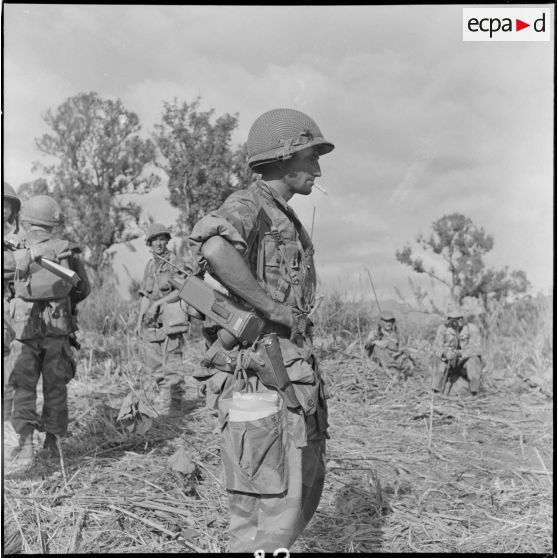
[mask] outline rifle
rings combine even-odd
[[[263,329],[265,322],[254,311],[235,301],[231,297],[213,289],[209,284],[195,276],[189,275],[183,283],[173,278],[168,279],[171,286],[177,290],[179,298],[205,316],[210,318],[230,335],[225,335],[220,331],[220,338],[225,348],[230,349],[236,344],[247,346],[254,343]]]
[[[450,368],[454,368],[457,364],[458,356],[457,354],[453,359],[448,360],[445,367],[443,379],[439,391],[443,394],[449,373]],[[459,337],[456,333],[451,348],[456,351],[459,343]]]
[[[371,284],[375,299],[381,315],[382,312],[381,307],[375,290],[370,272],[368,269],[369,268],[365,268],[368,274],[369,279]]]

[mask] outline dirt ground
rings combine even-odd
[[[374,370],[354,355],[326,355],[321,366],[329,387],[330,438],[327,453],[327,475],[322,499],[315,516],[291,550],[302,552],[553,552],[553,403],[548,397],[505,376],[490,373],[479,396],[458,395],[447,397],[430,394],[428,372],[418,371],[405,381]],[[114,363],[92,366],[85,358],[69,387],[71,420],[68,438],[62,439],[63,463],[38,456],[33,467],[25,472],[12,468],[4,458],[4,543],[25,553],[224,552],[227,546],[228,505],[222,483],[216,418],[207,411],[195,385],[189,386],[182,410],[174,415],[159,410],[147,432],[129,431],[116,420],[123,399],[132,391],[150,402],[153,392],[142,390],[138,375],[114,372]],[[172,469],[168,459],[182,447],[195,465],[195,473],[185,474]],[[4,457],[17,442],[11,426],[4,423]],[[35,433],[36,445],[40,446],[45,434]]]

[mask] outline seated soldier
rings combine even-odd
[[[370,333],[365,343],[365,349],[367,353],[382,369],[393,370],[399,375],[406,377],[410,374],[413,364],[408,354],[399,348],[400,342],[395,317],[392,312],[387,311],[381,313],[380,320],[376,330]]]

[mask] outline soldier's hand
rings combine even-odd
[[[148,322],[153,320],[156,318],[158,311],[159,306],[156,304],[152,304],[147,310],[145,314],[145,317]]]
[[[446,349],[444,352],[444,357],[449,361],[455,358],[456,354],[456,351],[453,349]]]
[[[273,311],[269,314],[268,318],[272,321],[280,324],[292,329],[295,323],[294,316],[290,308],[278,303],[274,305]]]

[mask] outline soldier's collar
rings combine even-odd
[[[278,194],[272,187],[260,178],[257,183],[259,187],[260,192],[262,192],[265,197],[275,202],[284,213],[298,224],[300,224],[300,221],[292,208],[288,204],[283,197]]]

